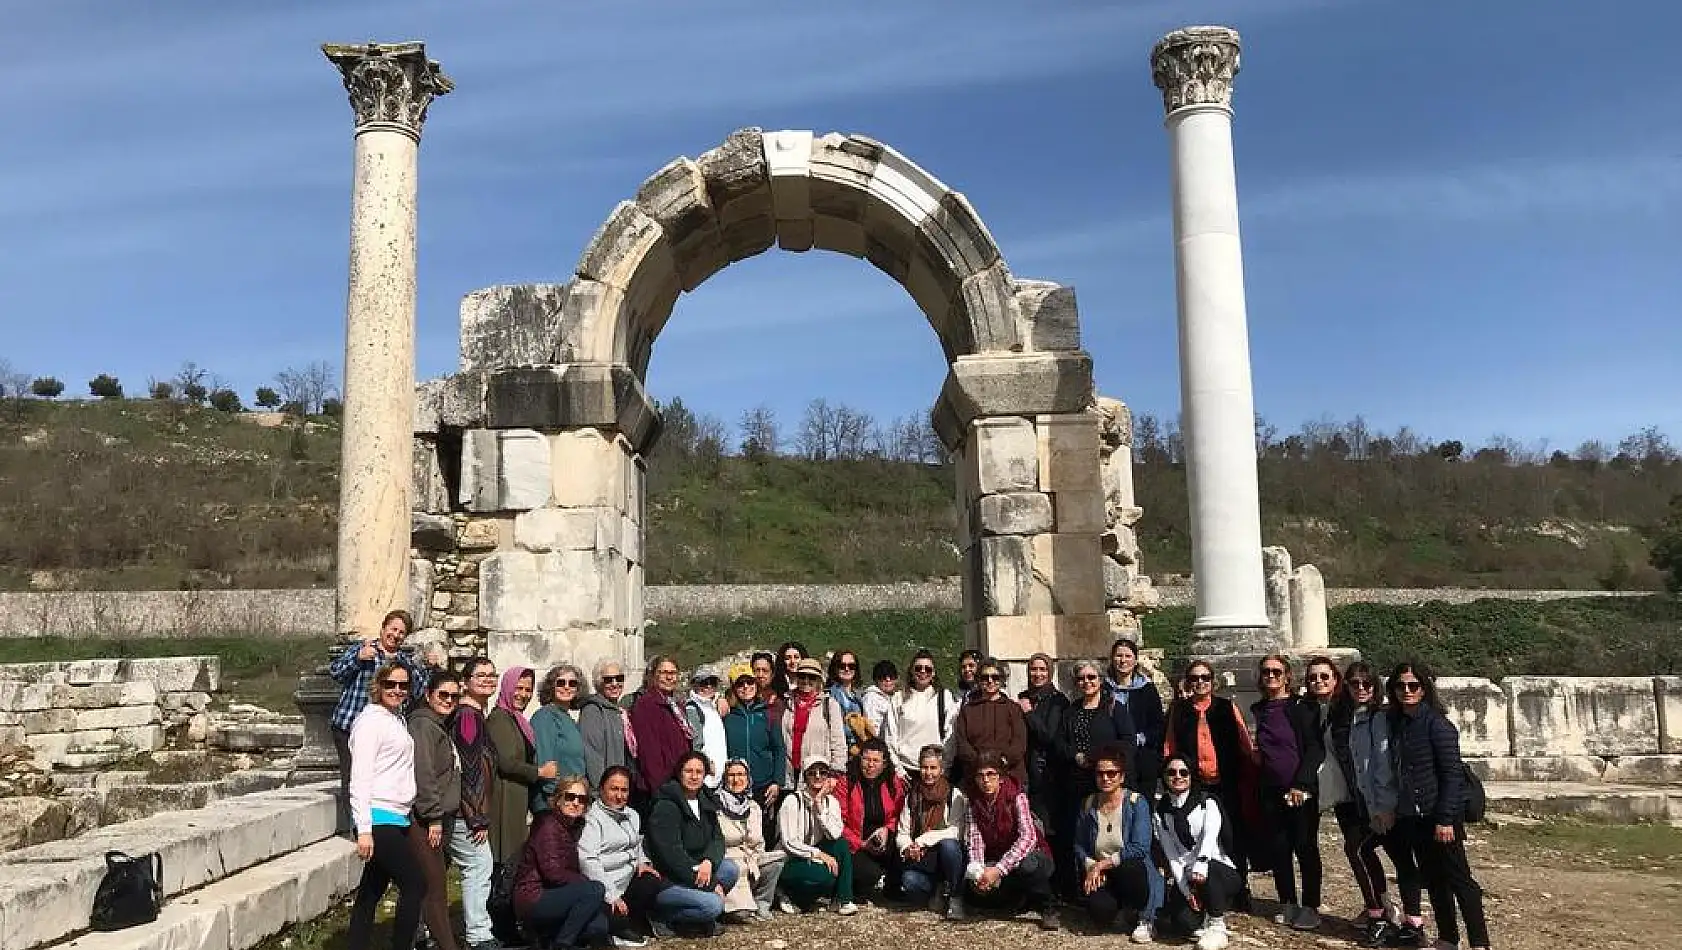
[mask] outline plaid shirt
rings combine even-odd
[[[331,727],[345,733],[349,731],[357,715],[368,703],[370,689],[374,675],[383,664],[393,658],[409,671],[411,679],[410,695],[405,711],[423,694],[430,679],[430,670],[411,653],[401,652],[392,657],[375,644],[376,657],[362,661],[357,656],[363,645],[358,642],[349,646],[345,652],[329,665],[329,675],[344,687],[330,718]]]

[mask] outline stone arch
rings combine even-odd
[[[490,287],[463,298],[460,372],[420,385],[417,414],[417,519],[455,516],[451,551],[416,553],[436,576],[439,562],[472,575],[472,598],[426,590],[427,603],[450,603],[449,626],[484,632],[493,660],[539,666],[565,656],[583,666],[603,656],[621,657],[635,670],[642,666],[643,455],[657,437],[660,420],[642,384],[652,350],[679,297],[730,264],[776,247],[797,252],[818,248],[865,259],[903,285],[935,330],[950,366],[933,409],[935,428],[957,464],[958,545],[964,554],[966,639],[971,645],[1013,662],[1040,650],[1067,657],[1101,654],[1109,636],[1100,538],[1108,521],[1090,359],[1080,348],[1078,312],[1072,287],[1013,278],[993,238],[968,200],[895,150],[865,136],[742,129],[696,159],[679,157],[656,172],[595,232],[567,283]],[[468,533],[480,548],[462,550]]]

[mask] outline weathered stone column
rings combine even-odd
[[[336,633],[366,636],[376,631],[384,612],[406,605],[408,600],[415,347],[417,157],[422,127],[432,98],[449,93],[454,85],[426,55],[422,42],[394,44],[323,45],[323,52],[342,74],[355,116],[354,177],[350,242],[338,545]]]
[[[1197,607],[1194,629],[1197,649],[1211,653],[1240,653],[1273,646],[1264,596],[1257,467],[1254,445],[1254,413],[1231,127],[1231,83],[1239,68],[1240,36],[1230,28],[1207,26],[1172,31],[1155,45],[1151,58],[1153,81],[1163,92],[1171,154],[1183,426],[1187,461]]]

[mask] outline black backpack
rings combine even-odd
[[[1471,766],[1463,760],[1462,767],[1464,781],[1463,820],[1468,823],[1478,823],[1485,820],[1487,808],[1487,797],[1483,783]]]
[[[158,918],[163,898],[161,882],[163,871],[161,856],[156,853],[137,858],[119,851],[108,851],[105,855],[107,870],[97,889],[90,917],[90,927],[97,931],[114,931],[154,921]]]

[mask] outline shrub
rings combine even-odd
[[[34,380],[30,387],[33,394],[46,399],[54,399],[61,395],[65,388],[64,383],[53,377],[43,377]]]
[[[89,390],[91,395],[104,400],[121,400],[124,395],[122,386],[118,378],[102,373],[89,381]]]
[[[235,413],[243,411],[243,406],[237,393],[230,389],[219,389],[209,395],[209,405],[218,411],[226,413]]]

